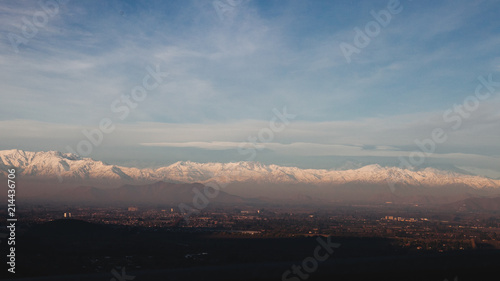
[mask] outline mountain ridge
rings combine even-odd
[[[500,181],[475,175],[469,175],[429,168],[415,171],[396,167],[383,167],[377,164],[367,165],[359,168],[346,170],[312,169],[305,169],[275,165],[266,165],[258,162],[200,163],[188,161],[179,161],[171,165],[154,169],[144,168],[125,167],[114,165],[69,153],[64,153],[56,151],[34,152],[14,149],[0,151],[0,172],[6,174],[8,168],[13,167],[18,169],[18,174],[32,178],[56,178],[62,181],[77,181],[88,180],[106,183],[112,182],[129,183],[152,183],[160,181],[165,181],[181,183],[200,183],[204,184],[217,183],[247,182],[281,184],[288,184],[339,185],[348,183],[379,184],[391,184],[428,187],[432,186],[463,185],[476,189],[490,188],[495,189],[500,189]]]

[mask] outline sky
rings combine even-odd
[[[58,150],[125,166],[154,167],[181,161],[208,162],[252,161],[305,168],[346,168],[369,164],[418,168],[434,167],[500,178],[500,34],[499,1],[269,1],[246,0],[186,1],[110,1],[39,0],[33,1],[1,1],[0,7],[0,149],[20,149],[32,151]]]

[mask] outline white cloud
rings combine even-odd
[[[352,64],[347,65],[337,45],[342,41],[352,40],[354,27],[372,20],[366,3],[347,19],[338,12],[346,10],[334,3],[290,2],[280,4],[279,12],[272,16],[255,1],[240,5],[229,21],[220,21],[210,2],[193,1],[164,4],[176,10],[167,16],[152,4],[143,4],[148,8],[132,10],[124,17],[118,14],[124,4],[112,4],[101,14],[93,14],[102,7],[70,2],[15,56],[6,37],[0,41],[0,84],[0,125],[2,145],[30,144],[33,148],[54,149],[75,144],[83,138],[82,128],[95,129],[101,118],[112,118],[116,127],[115,132],[105,136],[103,146],[157,146],[214,150],[234,149],[268,125],[273,109],[286,105],[298,118],[270,142],[261,145],[278,154],[312,156],[330,155],[386,157],[405,155],[417,149],[414,141],[429,138],[433,129],[441,127],[447,129],[448,139],[431,157],[451,159],[472,159],[476,164],[484,160],[496,168],[493,160],[500,152],[498,145],[500,117],[497,112],[500,105],[498,97],[487,100],[455,132],[442,118],[443,112],[474,92],[477,76],[498,70],[498,35],[488,27],[462,37],[455,34],[491,19],[482,19],[482,12],[493,4],[447,3],[431,7],[407,1],[403,10],[362,52]],[[129,115],[126,120],[118,120],[110,108],[111,102],[143,81],[146,66],[158,64],[171,76]],[[0,29],[2,33],[19,32],[24,16],[31,17],[39,8],[35,2],[13,2],[0,6]],[[308,14],[319,6],[333,8],[321,18]]]

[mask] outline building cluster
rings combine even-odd
[[[408,222],[415,222],[419,220],[426,221],[429,219],[425,218],[417,218],[419,219],[413,218],[407,218],[392,216],[386,216],[382,219],[395,221]]]
[[[390,210],[370,207],[356,208],[308,209],[296,209],[277,207],[240,209],[234,207],[206,209],[201,212],[192,214],[187,217],[176,208],[167,206],[160,208],[135,206],[113,207],[80,207],[70,208],[37,206],[19,214],[26,224],[36,224],[58,219],[77,219],[95,223],[159,229],[169,229],[173,231],[195,231],[212,232],[227,235],[247,235],[263,237],[288,237],[321,235],[332,236],[382,237],[396,239],[408,247],[419,249],[437,248],[446,250],[463,248],[467,245],[486,243],[498,246],[500,239],[500,218],[491,215],[442,213],[422,210],[406,211],[396,210],[391,215]],[[439,241],[435,246],[431,241]]]

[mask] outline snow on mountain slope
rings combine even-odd
[[[123,167],[108,164],[72,154],[53,151],[43,152],[31,152],[19,150],[0,151],[0,171],[5,174],[8,167],[16,167],[21,175],[37,178],[57,178],[65,180],[90,180],[136,182],[171,181],[189,183],[197,182],[206,183],[213,181],[271,183],[332,184],[343,184],[355,182],[364,183],[385,184],[389,181],[395,183],[411,186],[442,186],[456,184],[468,186],[476,189],[483,188],[500,188],[500,180],[494,180],[478,176],[468,175],[428,168],[419,171],[415,171],[392,167],[382,167],[378,165],[370,165],[357,169],[348,170],[302,169],[294,167],[285,167],[274,165],[265,165],[255,162],[217,163],[196,163],[188,161],[175,163],[169,166],[156,169],[142,169]]]
[[[4,171],[9,167],[16,167],[22,175],[27,176],[43,178],[81,179],[127,180],[146,180],[150,178],[151,171],[147,169],[141,170],[141,169],[121,167],[106,164],[101,161],[95,161],[89,158],[82,158],[76,155],[68,153],[66,154],[54,151],[44,152],[30,152],[19,150],[8,150],[4,151],[0,151],[0,168]]]

